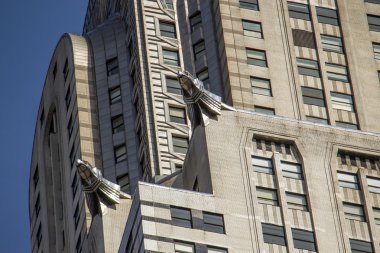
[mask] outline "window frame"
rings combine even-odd
[[[380,32],[380,16],[375,15],[371,15],[367,14],[367,22],[368,20],[369,31],[376,32]],[[371,20],[375,22],[370,22]]]
[[[253,94],[265,96],[272,97],[271,82],[269,79],[262,78],[256,77],[252,77],[251,75],[250,80],[252,91]],[[266,86],[268,87],[265,87]]]
[[[298,180],[303,180],[303,172],[302,165],[298,163],[294,163],[285,161],[281,161],[281,168],[282,173],[283,177],[290,178]],[[294,166],[300,169],[298,170],[300,171],[291,170],[287,169],[291,167],[288,166]],[[286,166],[282,166],[283,164]]]
[[[110,104],[114,104],[121,101],[122,98],[121,93],[121,88],[122,87],[119,86],[115,87],[111,89],[109,89],[109,94]],[[116,94],[114,97],[114,93],[116,92]]]
[[[273,166],[273,162],[272,159],[255,156],[251,156],[251,164],[254,172],[267,174],[274,175],[275,173]],[[261,162],[268,162],[268,165],[270,162],[270,167],[266,167],[262,164],[259,163]]]
[[[333,109],[340,110],[348,111],[353,112],[355,111],[354,107],[354,103],[352,95],[335,92],[330,92],[331,96],[331,104]]]
[[[205,42],[203,39],[193,44],[193,47],[194,59],[197,60],[201,58],[202,58],[202,56],[206,55],[206,49]]]
[[[163,64],[171,66],[178,67],[180,66],[180,61],[179,54],[178,50],[174,49],[169,49],[163,48],[162,50]],[[168,54],[170,55],[167,55]],[[169,56],[171,57],[168,57]]]
[[[244,36],[256,38],[261,39],[263,39],[262,24],[259,22],[248,20],[243,19],[242,21],[243,33]],[[258,29],[255,28],[259,27],[258,28]]]
[[[277,206],[279,206],[279,202],[277,189],[268,188],[259,186],[257,186],[256,189],[256,195],[258,203],[259,204]],[[276,198],[268,198],[269,194],[270,195]]]
[[[226,234],[225,229],[224,216],[221,214],[213,213],[204,211],[202,212],[203,218],[203,229],[206,231],[215,233]],[[219,219],[219,225],[218,223],[213,221],[213,219]],[[208,217],[207,219],[204,217]]]
[[[346,219],[350,220],[354,220],[364,222],[366,222],[366,218],[363,205],[357,204],[355,203],[343,202],[343,209],[345,216]],[[358,213],[352,212],[354,211],[358,211]]]
[[[293,240],[294,248],[299,249],[303,249],[305,250],[317,252],[317,249],[315,241],[315,235],[313,231],[303,230],[304,229],[291,228]]]
[[[111,119],[112,133],[115,134],[120,132],[124,132],[124,121],[123,114],[119,114]]]
[[[198,11],[196,12],[189,17],[189,21],[191,32],[193,32],[197,29],[201,27],[202,27],[202,16],[200,11]]]
[[[319,62],[315,60],[305,58],[301,58],[297,57],[296,59],[297,67],[299,75],[311,76],[316,78],[320,78],[321,76]]]
[[[368,191],[371,193],[376,194],[380,194],[380,179],[378,178],[367,176],[366,179],[367,179],[367,183]],[[374,185],[376,184],[371,184],[370,181],[376,182],[377,180],[379,185],[379,186]]]
[[[187,152],[189,147],[189,141],[187,137],[180,136],[176,135],[172,135],[172,147],[174,152],[177,153],[186,155]],[[185,149],[185,146],[180,146],[176,145],[175,141],[185,141],[187,142],[187,146]]]
[[[183,124],[186,125],[187,123],[186,110],[184,107],[180,107],[171,105],[168,105],[168,107],[169,121],[175,123],[179,124]],[[183,117],[180,117],[175,115],[176,113],[180,113],[183,114]]]
[[[359,182],[359,180],[357,174],[350,173],[339,171],[337,171],[337,175],[338,183],[339,187],[352,189],[356,190],[360,190],[361,188]],[[348,180],[348,178],[343,178],[346,177],[352,177],[353,179],[353,181]]]
[[[325,97],[323,91],[323,90],[318,89],[305,86],[301,86],[301,91],[304,105],[305,104],[312,105],[321,107],[325,107],[326,106],[325,101]]]
[[[176,226],[188,228],[193,228],[192,212],[191,209],[182,207],[174,206],[170,206],[171,224],[174,226]]]
[[[344,54],[344,48],[343,41],[341,37],[333,36],[331,35],[321,34],[321,39],[322,47],[323,51],[328,52],[332,52],[342,54]],[[337,44],[332,43],[334,42],[337,42]]]
[[[350,81],[348,73],[349,72],[347,66],[337,64],[329,63],[325,63],[326,71],[328,80],[333,81],[337,81],[347,83],[351,82]]]
[[[340,25],[339,14],[337,10],[333,9],[316,6],[316,9],[317,19],[319,23],[331,25],[335,26],[339,26]]]
[[[259,5],[259,4],[258,0],[240,0],[239,3],[239,7],[245,9],[258,11],[260,10]]]
[[[164,37],[176,39],[177,38],[176,29],[175,23],[174,23],[167,21],[163,20],[159,20],[159,25],[160,35]]]
[[[307,196],[304,194],[302,194],[291,192],[286,191],[285,193],[287,205],[289,210],[290,209],[304,211],[308,212],[309,210]],[[293,201],[296,200],[298,201]],[[299,201],[300,199],[300,203]]]
[[[119,65],[118,58],[116,57],[112,57],[114,58],[111,58],[106,61],[106,65],[107,75],[109,77],[115,75],[119,73]]]
[[[120,144],[122,145],[119,145],[115,147],[114,148],[114,152],[115,164],[121,163],[122,162],[126,160],[127,160],[127,152],[126,145],[124,144]],[[119,152],[120,150],[124,150],[124,152],[120,154],[118,154],[118,150]]]
[[[167,92],[178,95],[183,95],[183,92],[180,84],[179,83],[178,79],[174,77],[166,76],[165,75],[166,88]],[[175,83],[178,85],[171,85]],[[168,81],[169,80],[171,81]],[[180,92],[177,92],[178,91]]]
[[[282,246],[287,246],[285,236],[285,231],[283,226],[281,226],[273,224],[265,223],[261,223],[262,226],[263,238],[264,243],[270,244],[274,244]]]
[[[246,52],[247,62],[248,65],[252,65],[256,66],[263,67],[267,68],[268,66],[266,52],[263,50],[259,50],[251,48],[246,48]]]
[[[288,7],[289,18],[299,19],[307,21],[311,21],[310,9],[308,5],[296,2],[287,1]],[[307,10],[307,11],[302,10],[304,9]]]

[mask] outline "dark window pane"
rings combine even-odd
[[[333,9],[324,8],[320,7],[317,7],[317,17],[319,22],[332,25],[337,26],[339,25],[339,21],[337,11]]]
[[[289,15],[291,18],[307,20],[308,21],[310,21],[310,13],[308,5],[292,2],[288,2],[288,7]]]
[[[190,209],[181,208],[177,207],[171,207],[170,210],[171,214],[172,222],[173,225],[185,227],[192,228],[192,224],[191,213]]]
[[[243,8],[247,9],[254,10],[258,11],[259,10],[258,1],[259,0],[240,0],[239,3],[240,3],[240,7]]]
[[[369,242],[358,240],[350,239],[351,252],[354,253],[373,253],[373,251],[372,244]]]
[[[281,226],[280,226],[269,224],[262,223],[262,227],[264,240],[265,243],[274,244],[285,246],[286,246],[286,244],[284,232],[284,228]]]
[[[315,239],[314,238],[314,233],[310,231],[308,231],[297,229],[292,229],[293,240],[294,242],[294,247],[298,249],[303,249],[311,251],[316,251]]]
[[[315,44],[314,35],[312,32],[296,29],[292,29],[293,38],[294,42],[294,45],[297,46],[309,48],[316,48]]]

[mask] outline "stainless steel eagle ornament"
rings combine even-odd
[[[195,78],[187,71],[178,71],[178,77],[183,91],[183,95],[185,103],[187,104],[189,116],[191,121],[192,129],[193,131],[197,125],[207,126],[209,123],[209,118],[211,118],[221,114],[221,109],[234,110],[234,108],[227,105],[221,102],[221,97],[214,94],[205,89],[203,83],[199,79]]]
[[[86,194],[86,199],[92,216],[102,213],[101,210],[102,210],[101,205],[110,206],[120,203],[120,198],[131,198],[131,196],[125,193],[120,190],[120,186],[107,180],[108,179],[103,178],[101,171],[95,167],[92,167],[88,162],[78,159],[77,162],[77,167],[79,175],[80,175],[83,188],[83,190]]]

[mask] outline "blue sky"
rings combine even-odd
[[[0,198],[1,202],[0,213],[0,252],[25,253],[30,251],[29,221],[28,214],[28,191],[29,169],[36,116],[39,101],[49,62],[57,42],[62,34],[66,32],[81,34],[88,0],[14,0],[10,1],[0,0],[0,88],[0,134],[1,138],[0,147],[1,168],[0,185]]]

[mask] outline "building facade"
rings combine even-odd
[[[378,199],[378,151],[380,80],[380,2],[376,0],[277,0],[273,1],[255,0],[90,0],[82,35],[63,34],[56,48],[48,70],[37,118],[30,174],[29,204],[32,252],[332,252],[380,252],[377,236]],[[235,108],[237,112],[224,111],[207,126],[192,129],[176,73],[184,68],[203,82],[205,89],[219,96],[224,103]],[[119,185],[124,192],[132,195],[133,200],[124,198],[119,204],[103,209],[103,215],[91,216],[91,206],[82,191],[81,180],[76,164],[76,159],[81,159],[100,169],[104,178]]]

